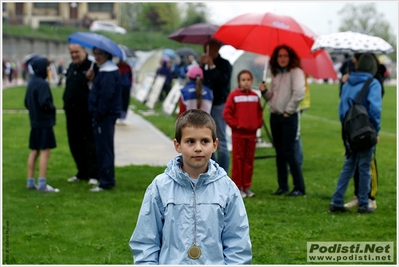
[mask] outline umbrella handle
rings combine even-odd
[[[266,60],[264,68],[263,75],[262,83],[265,83],[266,79],[267,72],[268,66],[269,56],[266,56]]]

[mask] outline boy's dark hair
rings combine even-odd
[[[217,138],[216,131],[216,125],[214,120],[211,115],[204,111],[199,109],[190,109],[181,114],[178,118],[175,125],[175,138],[178,143],[182,142],[181,141],[182,135],[182,130],[186,127],[202,128],[205,127],[210,129],[212,133],[212,138],[215,143]]]

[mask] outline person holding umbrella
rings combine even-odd
[[[304,181],[301,169],[297,158],[295,155],[295,144],[298,125],[300,106],[300,101],[304,98],[305,88],[305,75],[303,71],[300,67],[300,59],[294,50],[290,47],[286,45],[276,46],[273,52],[270,61],[270,69],[272,74],[272,78],[269,91],[264,83],[260,84],[259,89],[270,106],[270,125],[276,153],[277,174],[279,187],[273,195],[281,195],[289,191],[287,164],[289,165],[294,182],[294,189],[286,196],[303,196],[306,194]]]
[[[91,115],[99,169],[100,185],[89,190],[93,192],[99,192],[105,189],[112,189],[115,185],[115,169],[114,164],[115,160],[114,149],[114,143],[115,123],[121,112],[122,106],[122,102],[120,76],[120,72],[117,65],[112,60],[112,54],[111,54],[94,46],[93,53],[99,69],[99,73],[95,76],[93,83],[93,87],[90,92],[89,99],[89,111]],[[89,70],[87,75],[90,75],[91,70]]]
[[[217,151],[217,158],[214,153],[212,157],[227,173],[229,169],[230,157],[227,145],[226,130],[226,122],[223,117],[223,112],[227,98],[230,92],[230,82],[232,70],[231,64],[225,59],[220,56],[219,51],[222,43],[214,39],[209,40],[203,47],[205,53],[200,58],[200,65],[204,72],[203,84],[209,87],[213,92],[214,97],[212,106],[211,115],[215,120],[217,128],[217,136],[219,140],[219,145]]]

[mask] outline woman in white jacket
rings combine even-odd
[[[294,183],[294,189],[286,196],[303,196],[306,194],[304,181],[299,163],[295,155],[295,141],[297,132],[300,106],[300,101],[304,98],[305,88],[305,75],[303,71],[300,67],[300,59],[292,48],[286,45],[282,45],[275,48],[269,63],[272,76],[271,84],[269,90],[263,82],[259,87],[263,97],[267,100],[270,107],[270,123],[273,141],[276,152],[276,160],[278,175],[278,181],[279,187],[274,194],[281,195],[289,191],[287,164],[289,165],[291,174],[292,174]]]

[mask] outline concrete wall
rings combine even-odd
[[[3,42],[2,46],[3,50],[3,59],[6,59],[10,61],[22,62],[25,57],[26,56],[32,53],[39,53],[46,57],[50,60],[55,60],[57,63],[59,59],[63,59],[65,63],[70,62],[70,57],[68,49],[68,45],[67,41],[52,41],[32,38],[26,37],[22,37],[7,35],[3,35]]]

